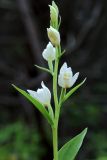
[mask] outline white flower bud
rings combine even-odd
[[[57,13],[58,14],[59,14],[59,10],[58,7],[54,1],[52,1],[52,5],[55,9]]]
[[[51,61],[55,60],[55,57],[56,53],[55,49],[51,43],[50,41],[46,47],[46,50],[45,48],[42,54],[43,58],[47,61]]]
[[[50,25],[55,28],[57,28],[58,24],[58,17],[59,11],[57,6],[54,1],[52,1],[52,5],[49,5],[50,9]]]
[[[43,81],[41,83],[42,88],[37,90],[38,91],[27,90],[30,95],[34,98],[36,99],[41,103],[46,106],[49,106],[50,104],[51,98],[51,94],[50,90],[46,87]]]
[[[58,31],[51,26],[49,27],[51,28],[47,28],[48,37],[51,42],[54,46],[56,46],[60,45],[60,35]]]
[[[79,75],[79,72],[77,73],[73,76],[72,70],[71,67],[67,67],[67,63],[64,63],[61,68],[60,71],[58,78],[58,83],[60,87],[65,88],[69,88],[73,86],[73,85],[76,81]]]
[[[53,24],[57,23],[58,19],[58,13],[57,13],[55,8],[53,6],[49,5],[50,9],[50,13],[51,25],[55,25]]]

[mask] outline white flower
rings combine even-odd
[[[48,37],[52,44],[56,46],[58,46],[60,43],[60,35],[58,31],[51,26],[49,27],[51,28],[47,28]]]
[[[45,50],[44,48],[43,54],[42,52],[43,58],[47,61],[51,61],[55,60],[55,57],[56,53],[55,49],[51,43],[52,42],[49,42],[46,48]]]
[[[28,92],[32,97],[36,99],[41,103],[46,106],[48,106],[50,104],[51,98],[51,94],[50,90],[46,87],[43,81],[41,83],[42,88],[37,90],[38,91],[27,90]]]
[[[67,63],[64,63],[61,68],[60,71],[58,78],[58,83],[60,87],[65,88],[69,88],[73,86],[73,85],[76,81],[79,75],[79,72],[77,73],[73,76],[72,70],[71,67],[67,67]]]

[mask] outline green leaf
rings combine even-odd
[[[67,100],[73,93],[85,83],[86,79],[86,77],[82,82],[72,89],[66,94],[63,100],[63,102]]]
[[[31,94],[29,94],[23,90],[14,85],[12,85],[15,89],[28,99],[33,105],[37,108],[48,121],[50,124],[51,125],[53,125],[53,121],[49,115],[49,114],[43,105],[37,100],[31,96],[29,95]]]
[[[58,154],[59,160],[74,160],[74,159],[78,152],[83,142],[83,140],[87,132],[87,128],[85,129],[78,135],[65,144],[59,151]]]
[[[63,50],[63,53],[62,51],[61,56],[63,56],[63,55],[66,51],[67,50]]]
[[[52,74],[50,70],[46,68],[38,66],[39,65],[34,65],[39,69],[45,71],[51,74]]]

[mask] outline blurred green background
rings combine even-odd
[[[51,0],[1,0],[0,3],[0,160],[52,160],[52,152],[51,133],[50,128],[47,123],[36,109],[23,97],[16,92],[11,86],[12,82],[23,89],[30,89],[35,90],[39,87],[42,80],[52,89],[52,84],[51,77],[45,73],[39,71],[33,66],[36,64],[43,66],[47,66],[41,55],[48,42],[46,28],[49,27],[49,9],[48,5],[51,4]],[[69,100],[65,104],[61,113],[61,116],[59,128],[59,148],[68,140],[80,132],[86,127],[88,127],[88,133],[76,160],[107,160],[107,0],[55,0],[59,7],[62,20],[61,28],[60,28],[62,48],[67,50],[61,61],[61,66],[66,60],[73,69],[74,73],[79,71],[80,75],[77,83],[81,82],[87,76],[87,82]]]

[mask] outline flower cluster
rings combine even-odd
[[[50,20],[51,18],[50,26],[51,27],[47,28],[47,33],[49,40],[49,42],[46,47],[42,53],[43,58],[48,62],[48,64],[50,72],[54,74],[54,64],[53,64],[55,60],[56,60],[58,56],[57,55],[57,49],[59,45],[60,47],[60,34],[58,30],[58,16],[59,12],[57,7],[55,3],[56,2],[52,2],[52,5],[49,5],[50,9]],[[72,70],[71,67],[67,67],[67,63],[65,62],[62,66],[59,73],[58,78],[58,85],[61,87],[66,89],[72,87],[76,81],[79,75],[79,72],[77,73],[73,76]],[[44,82],[41,83],[42,87],[43,88],[36,90],[38,91],[27,90],[32,97],[35,98],[41,103],[46,106],[49,106],[51,102],[51,93],[49,89],[44,85]]]
[[[65,62],[62,66],[59,73],[58,78],[58,85],[61,87],[67,89],[65,88],[69,88],[73,86],[77,79],[79,75],[79,72],[78,72],[73,76],[72,70],[71,67],[67,67],[67,63]],[[37,90],[37,93],[36,91],[28,90],[27,90],[32,97],[38,99],[38,101],[40,101],[43,105],[48,106],[50,104],[51,98],[51,93],[49,89],[44,85],[44,82],[41,83],[42,88]],[[50,55],[50,52],[49,53]]]

